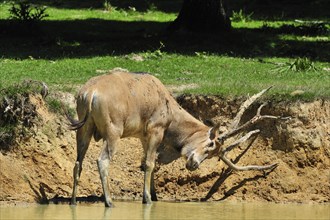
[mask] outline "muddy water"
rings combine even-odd
[[[215,202],[209,203],[196,203],[192,202],[188,203],[157,202],[152,205],[143,205],[139,202],[119,202],[117,201],[114,208],[105,208],[101,203],[89,205],[85,204],[79,204],[75,208],[68,205],[41,205],[27,206],[5,207],[0,207],[0,219],[35,219],[70,219],[74,220],[83,219],[209,219],[291,219],[330,219],[330,205],[307,205],[285,204],[251,203],[219,203]]]

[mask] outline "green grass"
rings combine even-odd
[[[101,8],[79,9],[62,8],[48,7],[46,13],[50,16],[44,19],[47,20],[74,20],[95,19],[99,19],[125,21],[152,21],[165,22],[173,20],[177,17],[175,13],[167,13],[159,11],[149,11],[141,12],[130,10],[114,9],[110,11],[105,11],[107,10]],[[1,8],[0,19],[7,19],[10,15],[9,10],[12,4],[6,3],[0,3]]]
[[[220,35],[181,33],[167,35],[164,31],[168,24],[176,18],[176,13],[167,13],[156,10],[136,11],[117,8],[108,12],[101,8],[84,9],[80,8],[66,8],[48,7],[46,13],[50,15],[36,26],[26,31],[16,28],[7,19],[9,15],[8,10],[11,4],[5,3],[0,4],[0,35],[4,34],[0,39],[0,89],[26,79],[45,81],[51,89],[58,89],[73,92],[90,78],[116,67],[120,67],[133,71],[148,72],[158,77],[167,85],[195,85],[187,88],[184,92],[198,94],[216,94],[228,96],[251,94],[269,86],[275,85],[268,95],[292,99],[290,94],[297,90],[305,91],[297,97],[301,99],[330,98],[329,25],[325,27],[329,33],[309,35],[301,31],[295,22],[289,19],[280,21],[268,20],[253,20],[255,13],[243,21],[233,23],[233,32]],[[286,63],[293,63],[297,59],[307,57],[312,61],[314,68],[298,71],[281,71],[280,66]],[[140,61],[133,58],[139,57]]]
[[[286,95],[296,90],[301,90],[316,97],[330,97],[330,90],[329,85],[330,77],[328,72],[322,70],[316,71],[309,71],[295,72],[291,71],[283,72],[276,71],[276,65],[267,63],[261,63],[256,59],[242,59],[212,55],[204,57],[169,54],[164,54],[159,58],[151,58],[140,62],[129,59],[129,56],[108,56],[88,58],[72,59],[63,59],[54,61],[44,60],[28,60],[14,61],[10,60],[1,64],[2,79],[6,81],[6,84],[12,84],[25,79],[32,79],[46,82],[52,88],[60,86],[63,90],[74,91],[77,87],[85,82],[91,77],[102,73],[102,70],[108,70],[117,67],[125,68],[131,71],[140,71],[149,72],[161,79],[167,85],[198,84],[197,88],[191,89],[186,92],[200,94],[242,95],[256,92],[273,84],[275,87],[270,94],[277,94]],[[280,62],[284,59],[272,58],[267,60]],[[323,63],[317,63],[320,69],[327,66]],[[141,52],[141,57],[145,54]],[[15,68],[13,68],[13,63],[15,63]]]

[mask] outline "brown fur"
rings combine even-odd
[[[120,138],[129,137],[136,137],[140,139],[143,145],[145,156],[145,174],[143,198],[143,203],[151,203],[152,200],[157,200],[153,182],[153,171],[155,163],[157,149],[161,144],[175,146],[187,159],[187,163],[186,167],[191,170],[196,169],[203,160],[212,156],[217,152],[219,145],[217,141],[218,133],[218,124],[212,129],[203,124],[181,108],[162,83],[156,78],[148,74],[132,73],[118,71],[107,75],[98,76],[91,79],[82,87],[78,94],[77,101],[77,110],[79,121],[71,120],[73,128],[77,129],[77,161],[74,170],[74,184],[71,204],[76,204],[76,193],[78,180],[82,169],[82,162],[92,136],[97,140],[101,138],[104,140],[104,146],[97,162],[99,170],[104,193],[106,206],[111,206],[111,202],[107,179],[108,173],[109,163],[116,150],[116,143]]]

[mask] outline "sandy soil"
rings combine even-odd
[[[182,157],[166,165],[157,165],[155,176],[155,183],[159,200],[192,201],[220,201],[224,200],[247,201],[259,201],[307,203],[330,203],[330,101],[317,100],[309,103],[295,102],[296,103],[271,102],[265,113],[276,115],[291,116],[292,120],[286,122],[264,121],[255,126],[261,129],[261,133],[245,153],[246,144],[232,151],[228,156],[239,165],[255,164],[260,165],[278,162],[279,166],[271,172],[266,173],[254,171],[238,172],[231,172],[225,164],[216,158],[205,161],[198,170],[192,172],[185,169],[185,162]],[[5,204],[23,202],[67,202],[71,195],[72,187],[72,172],[76,155],[75,144],[75,132],[68,130],[63,117],[49,112],[40,97],[36,97],[34,101],[42,122],[35,130],[35,135],[27,140],[21,140],[13,150],[0,152],[0,204]],[[142,154],[142,148],[138,139],[128,138],[122,141],[111,165],[109,179],[113,199],[141,200],[143,183],[143,173],[140,169]],[[221,122],[221,129],[225,129],[236,113],[243,99],[234,99],[226,100],[219,97],[207,96],[180,96],[178,100],[180,104],[200,120],[209,119]],[[78,200],[99,200],[102,194],[102,190],[97,169],[96,160],[100,151],[101,143],[92,142],[85,158],[78,191]],[[244,117],[248,119],[256,109],[255,105]],[[66,93],[63,100],[73,100],[72,95]]]

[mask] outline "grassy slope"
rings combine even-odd
[[[186,92],[208,94],[237,95],[250,94],[271,85],[276,85],[271,93],[288,97],[290,93],[296,90],[301,90],[305,92],[300,98],[307,99],[320,97],[325,98],[330,97],[329,50],[329,35],[306,36],[299,34],[278,32],[276,28],[284,24],[292,24],[292,21],[267,21],[267,27],[271,27],[269,32],[261,30],[265,21],[233,22],[234,32],[220,36],[201,34],[188,34],[163,35],[163,31],[171,20],[175,20],[176,14],[157,11],[149,11],[141,12],[129,10],[114,10],[107,12],[100,9],[61,9],[53,7],[48,7],[47,12],[50,16],[40,24],[40,28],[32,31],[25,37],[17,37],[17,33],[12,37],[11,32],[6,32],[0,42],[0,51],[3,51],[0,60],[0,88],[20,81],[24,79],[32,79],[44,81],[53,87],[69,90],[83,83],[91,77],[98,74],[104,70],[120,67],[135,71],[149,72],[157,76],[166,84],[198,84],[197,88],[187,90]],[[284,71],[277,67],[279,63],[293,62],[295,57],[311,56],[312,64],[318,69],[298,72]],[[0,20],[5,26],[7,21],[9,4],[2,4],[0,8]],[[136,56],[141,57],[143,61],[133,60]],[[161,47],[161,41],[166,47]]]

